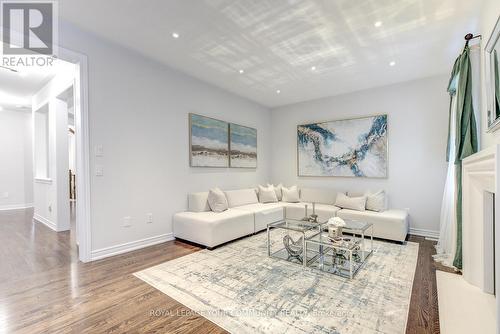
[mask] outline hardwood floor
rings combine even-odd
[[[176,301],[133,276],[134,272],[201,250],[195,246],[177,240],[122,255],[86,264],[79,262],[72,232],[55,233],[40,223],[32,223],[32,210],[0,212],[0,333],[121,333],[125,332],[140,333],[226,333],[223,329],[191,311]],[[420,243],[418,262],[413,289],[406,333],[439,333],[439,325],[435,270],[431,257],[434,251],[434,243],[412,235],[409,240]]]

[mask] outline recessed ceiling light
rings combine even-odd
[[[383,23],[381,22],[383,21],[376,21],[374,24],[374,26],[378,28],[379,27],[381,27]]]
[[[276,90],[276,93],[279,94],[282,92],[280,90]]]
[[[172,33],[172,37],[176,39],[180,37],[180,35],[178,33],[174,32]]]
[[[243,68],[242,70],[241,68],[239,71],[240,74],[243,74],[244,72]]]
[[[0,111],[4,110],[3,109],[2,105],[1,107],[0,105]]]
[[[396,62],[395,61],[391,61],[389,64],[389,66],[395,66],[396,64]]]
[[[311,69],[311,71],[315,71],[316,70],[316,66],[312,66]]]

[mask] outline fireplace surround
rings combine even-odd
[[[466,281],[480,288],[485,292],[495,295],[495,286],[499,287],[500,251],[500,229],[495,229],[495,221],[498,221],[499,196],[495,196],[499,188],[497,173],[500,145],[496,145],[470,156],[463,160],[462,168],[463,210],[463,276]]]

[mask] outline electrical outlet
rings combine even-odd
[[[129,216],[127,216],[123,218],[123,227],[131,227],[131,217]]]
[[[149,223],[153,223],[153,215],[152,213],[148,213],[147,216],[147,218],[146,223],[151,224]]]
[[[52,212],[52,205],[49,205],[48,207],[48,211],[51,212]]]

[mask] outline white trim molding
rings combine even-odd
[[[33,219],[35,221],[41,223],[45,225],[51,229],[57,232],[57,228],[56,223],[53,222],[37,214],[34,214]]]
[[[138,240],[108,247],[103,248],[92,251],[91,260],[94,261],[117,255],[140,249],[158,244],[169,241],[174,240],[173,233],[166,233],[168,234],[163,234],[153,237]]]
[[[32,208],[33,208],[33,203],[25,203],[27,204],[23,204],[5,205],[0,205],[0,211],[17,210]]]
[[[432,239],[439,239],[439,231],[429,230],[427,229],[411,228],[409,233],[413,235],[421,236]]]
[[[45,184],[52,184],[53,182],[53,180],[48,178],[34,178],[34,182],[36,183]]]

